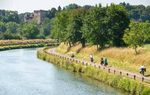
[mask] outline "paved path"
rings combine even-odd
[[[54,50],[56,49],[50,49],[46,51],[46,53],[51,54],[58,57],[70,60],[70,61],[74,61],[80,64],[86,65],[90,65],[96,68],[99,68],[104,70],[110,73],[114,73],[113,74],[125,76],[136,80],[137,79],[143,81],[147,83],[150,83],[150,78],[149,77],[145,77],[142,75],[134,73],[127,71],[112,67],[107,66],[107,67],[96,63],[92,63],[87,61],[78,59],[76,58],[72,58],[69,56],[62,54],[59,53]]]

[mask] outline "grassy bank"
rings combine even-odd
[[[44,51],[46,49],[42,49],[37,52],[37,57],[41,59],[55,64],[61,67],[69,70],[73,72],[76,72],[81,73],[88,77],[89,77],[98,81],[100,81],[109,85],[113,87],[121,89],[128,92],[133,95],[149,95],[150,91],[150,88],[143,83],[137,80],[130,79],[125,77],[119,76],[121,75],[116,75],[109,73],[97,68],[95,68],[91,66],[86,66],[79,64],[75,62],[70,61],[66,59],[59,58],[56,56],[55,56],[48,54]]]
[[[55,40],[45,39],[36,39],[32,40],[0,40],[0,51],[5,50],[13,49],[24,48],[29,48],[38,47],[49,46],[53,46],[57,45],[56,41]]]
[[[84,48],[79,44],[76,45],[70,48],[70,47],[62,43],[57,49],[56,47],[56,51],[63,54],[68,54],[68,55],[73,52],[74,52],[76,58],[82,59],[89,60],[89,55],[92,54],[94,55],[95,62],[99,63],[100,62],[100,58],[103,57],[107,57],[109,62],[109,66],[111,66],[125,70],[137,73],[139,74],[139,68],[143,63],[147,69],[146,76],[149,76],[150,74],[150,69],[147,68],[150,68],[150,45],[146,44],[144,48],[139,48],[140,54],[136,55],[135,54],[134,50],[129,48],[108,48],[103,50],[97,51],[96,46],[87,46]]]

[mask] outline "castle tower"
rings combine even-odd
[[[46,16],[47,11],[41,10],[35,10],[34,13],[34,20],[38,23],[36,24],[41,24],[44,20],[44,19]]]

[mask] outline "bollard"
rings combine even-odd
[[[144,77],[142,77],[142,83],[144,81]]]
[[[122,72],[120,70],[120,75],[122,75]]]
[[[101,66],[98,67],[101,68]]]
[[[126,75],[128,76],[130,74],[127,73]]]
[[[109,74],[110,73],[110,69],[108,69]]]
[[[116,70],[114,70],[114,75],[116,72]]]
[[[136,75],[134,75],[134,81],[136,79]]]

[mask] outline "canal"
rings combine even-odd
[[[41,60],[39,60],[36,56],[36,49],[14,49],[16,50],[1,51],[0,54],[0,95],[128,95],[124,93],[109,86],[105,85],[102,83],[98,83],[94,82],[90,79],[85,78],[79,74],[75,74],[60,68],[52,64],[50,64]]]

